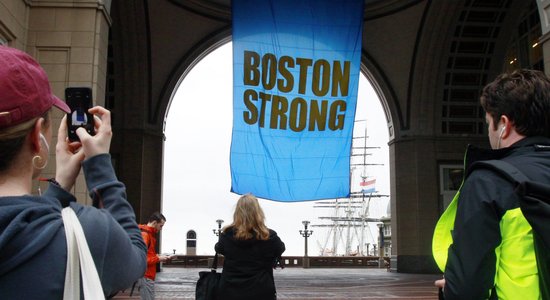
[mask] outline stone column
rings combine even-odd
[[[52,87],[53,93],[64,100],[64,89],[69,86],[79,86],[92,87],[94,104],[101,105],[105,103],[105,90],[108,37],[111,20],[107,9],[102,0],[76,1],[71,2],[63,1],[47,1],[36,0],[24,2],[28,4],[28,27],[23,49],[36,58],[48,74]],[[76,182],[73,192],[79,202],[90,204],[92,200],[88,198],[84,177],[80,174]],[[53,177],[55,173],[54,164],[55,159],[53,150],[50,158],[51,162],[43,177]],[[57,111],[53,114],[54,128],[58,126],[63,114]],[[54,142],[56,139],[56,131],[54,130]]]
[[[432,138],[411,137],[395,141],[390,145],[391,171],[391,199],[392,213],[391,218],[392,234],[392,260],[398,272],[430,273],[435,271],[435,264],[431,255],[431,240],[434,226],[438,217],[437,204],[437,169],[435,161],[435,145]],[[380,253],[383,253],[383,248],[379,248]]]

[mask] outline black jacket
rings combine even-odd
[[[224,264],[218,294],[218,300],[230,300],[234,299],[243,300],[265,300],[276,299],[276,293],[273,275],[273,268],[275,261],[285,250],[285,245],[277,235],[275,231],[271,230],[269,239],[264,241],[255,239],[245,240],[235,240],[233,228],[229,228],[220,234],[219,242],[215,246],[216,251],[224,256]]]
[[[501,159],[513,165],[533,181],[550,183],[550,151],[535,145],[550,145],[550,139],[541,137],[529,137],[521,140],[510,147],[497,150],[489,150],[470,147],[467,152],[465,159],[466,178],[460,190],[453,233],[453,243],[449,249],[445,273],[446,284],[445,289],[445,299],[487,299],[490,293],[490,299],[496,299],[506,295],[499,295],[498,290],[494,288],[497,265],[496,248],[503,245],[501,227],[501,221],[506,211],[519,208],[519,198],[515,195],[513,185],[501,175],[492,170],[480,168],[468,172],[470,166],[476,161],[494,159]],[[546,226],[550,229],[550,221]],[[524,257],[517,257],[518,261]]]

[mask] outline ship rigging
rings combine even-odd
[[[376,190],[376,178],[370,175],[367,168],[385,165],[377,163],[371,163],[367,161],[367,157],[371,156],[372,152],[381,148],[367,145],[367,128],[365,124],[363,136],[354,136],[351,149],[350,168],[350,197],[318,201],[314,202],[314,208],[329,210],[330,214],[318,217],[320,223],[311,226],[323,228],[326,232],[323,241],[317,240],[320,256],[335,256],[339,255],[350,256],[363,256],[376,255],[376,243],[378,234],[373,235],[371,226],[376,228],[376,224],[380,223],[383,216],[376,216],[371,214],[371,200],[379,201],[390,196],[381,194]],[[355,123],[362,122],[367,120],[359,120]]]

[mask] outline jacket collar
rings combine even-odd
[[[156,234],[157,232],[157,230],[153,227],[149,226],[146,224],[139,224],[139,228],[143,231],[150,232],[148,233]]]
[[[550,138],[539,136],[532,137],[526,137],[520,140],[508,147],[500,149],[493,149],[483,148],[472,145],[468,146],[464,160],[465,170],[468,170],[471,165],[475,162],[483,160],[501,159],[505,157],[512,156],[518,153],[522,153],[534,148],[537,151],[543,150],[550,151]]]

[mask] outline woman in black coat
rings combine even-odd
[[[233,218],[233,223],[223,228],[219,241],[215,246],[215,251],[225,256],[224,264],[218,292],[218,300],[230,300],[234,299],[243,300],[249,299],[254,300],[265,300],[276,299],[276,291],[273,276],[273,269],[277,260],[285,250],[285,245],[273,230],[268,229],[264,223],[265,217],[256,197],[250,194],[241,197],[237,203]]]

